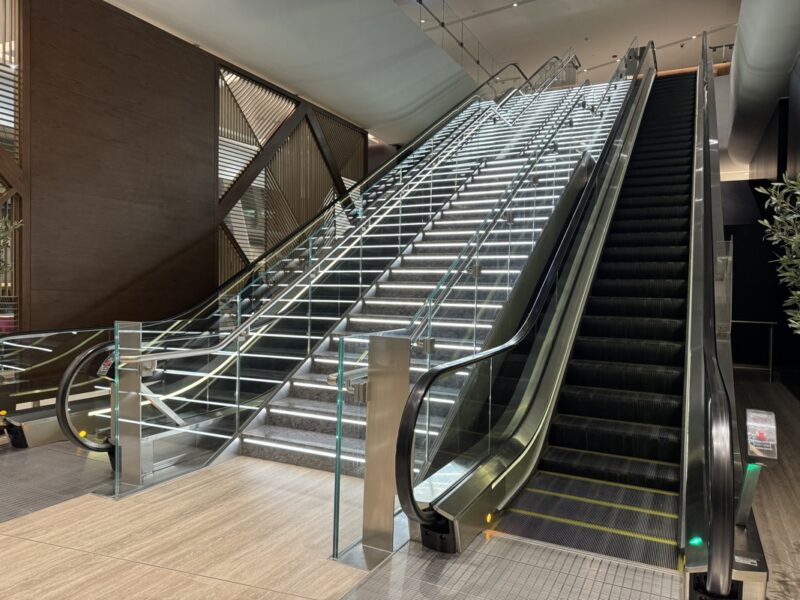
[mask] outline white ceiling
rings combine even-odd
[[[472,89],[475,84],[404,12],[401,5],[413,0],[171,0],[109,0],[114,4],[319,104],[364,127],[386,142],[405,142]],[[622,54],[634,35],[643,43],[652,39],[660,49],[657,53],[660,70],[696,65],[699,58],[699,39],[691,40],[691,35],[737,23],[740,0],[519,0],[516,8],[507,0],[447,0],[452,10],[500,63],[517,62],[529,73],[550,56],[574,48],[593,81],[606,80],[614,65],[612,54]],[[736,27],[728,27],[709,36],[712,44],[733,43]]]
[[[111,3],[322,106],[367,129],[383,140],[392,143],[406,141],[474,89],[475,83],[390,0],[137,0],[111,0]]]
[[[598,78],[612,69],[590,69],[595,66],[613,62],[612,55],[623,54],[630,41],[635,37],[643,44],[652,39],[657,47],[687,39],[683,49],[677,44],[657,52],[659,69],[669,69],[696,65],[699,58],[699,40],[691,40],[691,35],[737,23],[740,0],[519,0],[515,8],[510,0],[447,0],[452,10],[500,63],[517,62],[529,73],[551,56],[572,47],[585,67]],[[733,43],[736,27],[730,27],[708,37],[710,44]],[[403,3],[415,0],[397,0]]]

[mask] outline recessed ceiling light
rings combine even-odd
[[[424,19],[420,19],[420,23],[424,24],[427,21]]]
[[[584,67],[583,72],[587,72],[588,70],[589,69],[585,68]]]
[[[697,35],[693,35],[692,38],[692,39],[696,39],[697,37]]]
[[[514,7],[518,7],[518,3],[516,2],[511,5]]]
[[[620,61],[619,57],[617,60],[616,58],[616,62],[619,63]]]

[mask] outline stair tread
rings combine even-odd
[[[331,434],[269,425],[263,425],[249,428],[243,433],[243,437],[253,439],[321,450],[322,451],[335,452],[336,446],[336,436]],[[353,456],[364,456],[365,439],[350,437],[342,442],[342,453]]]

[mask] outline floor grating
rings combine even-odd
[[[615,560],[499,535],[493,535],[486,538],[478,537],[462,555],[446,555],[428,550],[417,543],[409,544],[374,571],[361,585],[346,596],[346,600],[437,600],[441,599],[566,600],[671,600],[680,598],[681,577],[679,573]]]
[[[0,522],[7,521],[90,492],[101,485],[108,482],[111,476],[109,461],[105,454],[90,454],[78,449],[68,442],[58,442],[49,445],[25,449],[16,449],[7,444],[0,445]]]

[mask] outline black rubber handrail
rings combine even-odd
[[[707,398],[707,428],[706,450],[708,461],[707,475],[709,500],[708,507],[708,570],[706,578],[706,591],[719,596],[726,596],[730,593],[733,563],[735,520],[734,463],[731,400],[720,369],[716,341],[715,254],[713,219],[710,144],[710,130],[706,91],[709,85],[709,61],[707,36],[705,31],[702,36],[702,65],[703,97],[701,101],[703,116],[703,267],[705,284],[703,291],[703,352]]]
[[[84,362],[99,354],[107,354],[114,349],[114,342],[104,342],[88,348],[74,358],[62,376],[56,396],[56,414],[58,425],[67,439],[80,447],[93,452],[111,452],[115,446],[107,439],[100,443],[80,435],[79,431],[75,428],[69,416],[69,391],[73,381]]]
[[[465,368],[508,351],[522,343],[533,330],[548,302],[552,291],[558,280],[558,274],[576,235],[581,218],[597,183],[597,177],[611,150],[611,142],[619,130],[632,102],[635,85],[638,81],[644,57],[648,51],[654,54],[654,46],[651,40],[642,54],[630,87],[608,135],[607,140],[583,191],[568,221],[564,227],[559,243],[549,259],[547,269],[535,292],[535,298],[523,324],[511,338],[504,343],[469,356],[440,364],[425,372],[417,381],[409,395],[401,417],[396,448],[395,467],[396,488],[402,509],[408,517],[422,524],[433,524],[439,519],[432,507],[422,510],[414,499],[413,468],[413,449],[416,424],[423,401],[432,385],[439,377]]]

